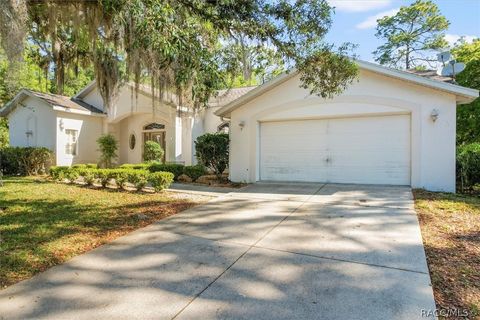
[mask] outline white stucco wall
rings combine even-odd
[[[100,156],[98,150],[98,146],[96,141],[102,133],[102,125],[103,117],[79,115],[65,112],[57,112],[56,117],[56,122],[54,126],[57,130],[56,145],[56,161],[57,165],[70,165],[80,163],[98,163]],[[77,154],[76,156],[66,154],[65,149],[67,141],[67,136],[64,131],[69,129],[78,131]]]
[[[23,147],[32,146],[46,147],[55,152],[56,132],[56,115],[51,106],[39,99],[29,97],[25,99],[8,115],[9,125],[10,145]],[[27,136],[26,131],[31,131],[32,135]]]
[[[411,114],[411,187],[440,191],[455,191],[455,143],[456,121],[456,104],[454,95],[381,75],[361,69],[359,80],[340,95],[331,100],[327,100],[310,95],[308,91],[299,87],[300,81],[298,76],[283,83],[232,112],[230,134],[230,180],[241,182],[256,182],[259,178],[259,157],[258,144],[260,123],[264,121],[279,120],[332,118],[348,116],[357,116],[391,114]],[[433,109],[437,109],[439,113],[438,121],[432,122],[430,115]],[[246,122],[243,131],[238,124],[242,121]]]
[[[150,114],[134,114],[117,123],[119,135],[119,163],[142,163],[143,143],[143,127],[148,124],[155,122],[165,125],[166,138],[166,145],[165,156],[167,162],[174,162],[176,159],[175,127],[175,118],[171,119],[158,116],[154,117]],[[136,146],[132,151],[129,147],[129,140],[130,134],[134,134],[136,138]]]

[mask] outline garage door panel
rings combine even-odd
[[[316,120],[273,122],[262,123],[260,134],[260,180],[293,181],[311,181],[349,183],[395,184],[402,185],[410,185],[410,115]]]

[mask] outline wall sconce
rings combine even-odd
[[[245,121],[241,121],[238,123],[238,127],[239,126],[242,131],[245,126]]]
[[[439,113],[437,109],[433,109],[430,115],[431,118],[433,122],[436,122],[437,118],[438,120]]]
[[[60,119],[59,124],[59,128],[62,132],[64,129],[64,124],[63,119]]]

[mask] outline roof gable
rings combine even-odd
[[[479,90],[464,87],[450,83],[436,80],[410,72],[398,70],[378,65],[373,63],[357,60],[356,62],[359,68],[392,78],[416,84],[425,87],[436,90],[447,92],[455,95],[458,104],[468,103],[476,99],[479,95]],[[251,101],[270,90],[298,75],[298,70],[293,70],[291,71],[280,75],[268,82],[250,91],[244,95],[220,108],[214,113],[218,116],[228,116],[234,110]]]
[[[79,99],[71,98],[64,96],[54,94],[44,93],[34,91],[26,89],[22,89],[19,93],[0,110],[0,116],[7,116],[24,98],[29,97],[39,99],[45,102],[56,110],[82,114],[89,115],[101,115],[104,113],[95,107]]]

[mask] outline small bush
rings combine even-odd
[[[118,144],[115,138],[110,134],[106,134],[108,135],[103,135],[96,140],[99,146],[99,150],[101,154],[100,162],[103,167],[108,168],[112,168],[112,162],[117,156]]]
[[[94,183],[96,179],[96,171],[97,169],[84,168],[82,169],[72,168],[72,169],[77,171],[80,177],[81,176],[82,177],[84,182],[89,186],[92,186]]]
[[[86,168],[93,169],[97,169],[98,167],[98,165],[96,164],[75,164],[71,166],[73,167],[71,168],[82,169],[88,169]]]
[[[64,173],[66,179],[69,180],[70,183],[74,183],[78,178],[80,176],[79,171],[73,168],[68,168]]]
[[[49,173],[53,180],[62,181],[66,179],[66,175],[64,174],[71,168],[67,166],[53,166],[49,168]]]
[[[0,149],[0,168],[5,174],[14,175],[34,175],[46,173],[53,159],[53,154],[49,149],[42,147],[8,147]]]
[[[124,164],[120,166],[119,167],[119,168],[124,169],[137,169],[148,170],[151,164],[149,163],[142,163],[138,164]]]
[[[157,192],[169,187],[173,181],[174,177],[174,174],[170,172],[153,172],[155,173],[150,173],[148,177],[148,180],[152,186]]]
[[[456,158],[457,162],[457,174],[460,181],[461,190],[463,193],[464,189],[469,189],[480,183],[480,143],[473,143],[462,146],[457,149],[457,154]]]
[[[206,168],[202,165],[197,165],[193,166],[185,166],[183,172],[183,173],[189,177],[194,181],[198,179],[201,176],[205,175],[207,172]]]
[[[99,181],[101,183],[102,187],[106,187],[111,179],[113,178],[112,170],[106,169],[96,169],[96,177]]]
[[[183,172],[184,166],[181,164],[173,164],[175,163],[169,164],[153,163],[149,165],[148,170],[151,172],[168,172],[173,173],[175,181]]]
[[[115,180],[115,182],[119,188],[124,188],[126,184],[128,181],[128,174],[129,170],[127,169],[109,169],[109,170],[111,174],[111,178]]]
[[[207,133],[197,138],[195,144],[196,156],[200,163],[209,168],[213,170],[216,175],[220,178],[222,174],[228,166],[229,158],[229,138],[228,134],[222,133]]]
[[[128,182],[134,185],[138,192],[142,189],[147,185],[148,181],[148,177],[150,173],[146,170],[141,170],[129,169],[131,170],[127,170],[127,177]]]
[[[148,162],[152,161],[156,161],[161,162],[164,154],[164,150],[162,148],[160,144],[154,141],[146,141],[144,146],[143,161]]]

